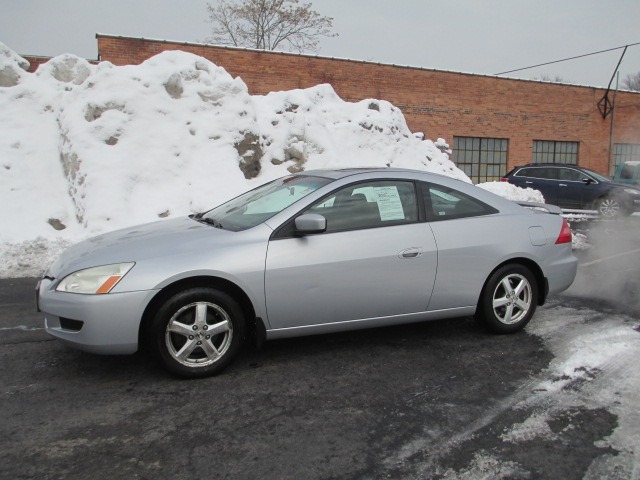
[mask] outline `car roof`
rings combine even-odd
[[[520,165],[515,168],[532,167],[565,167],[578,168],[578,169],[582,168],[582,167],[576,164],[553,163],[552,163],[527,163],[529,164],[521,165]]]
[[[469,182],[464,181],[438,173],[420,170],[392,167],[367,167],[363,168],[328,169],[322,170],[307,170],[294,175],[318,176],[331,179],[337,181],[356,175],[378,174],[384,176],[384,178],[394,177],[396,173],[400,177],[410,174],[414,179],[420,179],[426,181],[432,181],[440,185],[458,190],[461,192],[485,202],[501,211],[506,211],[523,208],[514,202],[476,186]]]
[[[358,174],[383,173],[386,175],[392,175],[395,173],[410,173],[435,175],[442,176],[442,175],[435,173],[426,171],[392,167],[355,167],[353,168],[306,170],[297,174],[298,175],[305,175],[318,176],[328,178],[335,180]]]

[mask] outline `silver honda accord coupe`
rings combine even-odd
[[[145,344],[169,371],[182,377],[201,377],[218,373],[234,358],[245,339],[256,341],[475,315],[491,332],[509,333],[521,330],[548,296],[567,289],[574,280],[578,263],[571,250],[571,229],[553,207],[529,209],[464,182],[431,173],[388,168],[309,171],[280,178],[245,193],[209,211],[185,217],[120,230],[84,241],[66,250],[46,272],[37,287],[38,309],[45,313],[45,330],[65,343],[85,351],[103,354],[132,354]]]

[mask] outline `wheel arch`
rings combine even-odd
[[[235,299],[240,307],[247,323],[247,332],[255,332],[256,315],[254,307],[249,297],[244,290],[234,283],[226,279],[213,276],[195,276],[178,280],[162,288],[152,299],[148,304],[143,313],[138,334],[138,341],[139,345],[145,345],[146,332],[159,308],[172,296],[181,291],[191,288],[203,287],[208,288],[215,288],[229,295]]]
[[[547,280],[540,266],[534,261],[525,257],[516,257],[504,261],[496,266],[487,276],[480,292],[480,296],[477,303],[480,304],[482,297],[487,285],[487,283],[493,274],[499,269],[506,265],[516,264],[517,265],[521,265],[527,268],[531,271],[535,278],[538,289],[538,305],[544,305],[549,289]]]

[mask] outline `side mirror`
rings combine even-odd
[[[581,181],[587,185],[589,185],[594,182],[593,181],[591,178],[585,178]]]
[[[322,233],[326,230],[326,218],[321,215],[317,214],[305,214],[296,218],[295,221],[296,235],[304,235]]]

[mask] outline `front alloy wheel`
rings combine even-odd
[[[512,333],[522,329],[532,318],[538,303],[538,287],[534,276],[530,270],[522,265],[516,264],[510,264],[502,267],[495,271],[488,279],[483,290],[478,307],[477,318],[488,328],[496,333]]]
[[[605,218],[616,218],[621,215],[622,206],[618,200],[612,197],[608,197],[599,201],[598,206],[598,210],[599,214]]]
[[[177,362],[187,367],[204,367],[214,363],[224,356],[230,347],[233,336],[233,326],[226,311],[213,303],[205,302],[196,302],[187,305],[178,310],[169,321],[165,333],[165,343],[170,354]]]
[[[200,287],[185,290],[176,294],[168,299],[156,314],[151,332],[153,349],[166,368],[173,373],[183,377],[194,378],[212,375],[222,371],[237,353],[243,339],[245,324],[242,311],[234,299],[225,293],[211,288]]]

